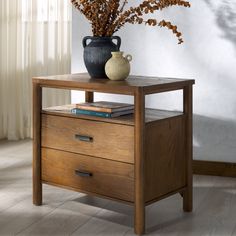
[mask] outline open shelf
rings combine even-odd
[[[71,113],[71,109],[75,108],[75,104],[68,104],[70,105],[56,106],[42,109],[42,113],[52,115],[57,115],[61,116],[77,118],[89,120],[94,120],[104,122],[121,124],[128,125],[134,125],[134,114],[119,116],[121,117],[111,118],[105,118],[93,116],[83,115],[76,115]],[[177,111],[173,111],[154,109],[146,108],[145,111],[145,122],[148,123],[165,119],[178,116],[183,115],[183,112]]]

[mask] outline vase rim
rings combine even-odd
[[[111,54],[114,55],[123,55],[124,52],[122,51],[112,51]]]
[[[96,39],[112,39],[112,36],[90,36],[91,38]],[[119,36],[118,35],[118,37],[119,37]]]

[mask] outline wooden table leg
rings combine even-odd
[[[192,184],[193,180],[192,175],[192,156],[193,148],[192,150],[193,143],[192,134],[193,136],[192,129],[192,85],[191,85],[184,87],[184,113],[185,113],[187,117],[186,118],[186,149],[187,169],[187,188],[183,193],[183,210],[187,212],[191,212],[193,207],[192,200],[192,188],[193,188]]]
[[[85,101],[88,102],[93,102],[94,100],[94,92],[85,91]]]
[[[145,213],[144,190],[144,133],[145,111],[145,97],[142,89],[141,89],[136,92],[135,97],[135,233],[139,235],[143,234],[145,231]]]
[[[41,171],[41,118],[42,98],[42,89],[39,85],[38,83],[33,83],[33,204],[37,205],[41,205],[42,203],[42,190]]]

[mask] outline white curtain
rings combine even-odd
[[[31,137],[32,107],[31,77],[38,76],[60,74],[65,74],[70,73],[71,67],[71,5],[69,0],[0,0],[0,138],[7,138],[11,140],[23,139],[23,138]],[[52,90],[43,90],[44,99],[43,104],[47,106],[61,104],[65,104],[70,102],[70,91]]]

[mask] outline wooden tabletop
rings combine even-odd
[[[194,84],[196,82],[193,80],[182,79],[170,78],[157,77],[135,76],[129,76],[126,80],[122,81],[112,81],[108,79],[93,79],[86,73],[79,73],[81,74],[58,75],[54,76],[38,77],[33,78],[33,82],[38,84],[43,87],[61,88],[78,90],[89,91],[110,93],[125,94],[133,94],[141,89],[146,94],[156,93],[161,92],[182,89],[186,86]]]

